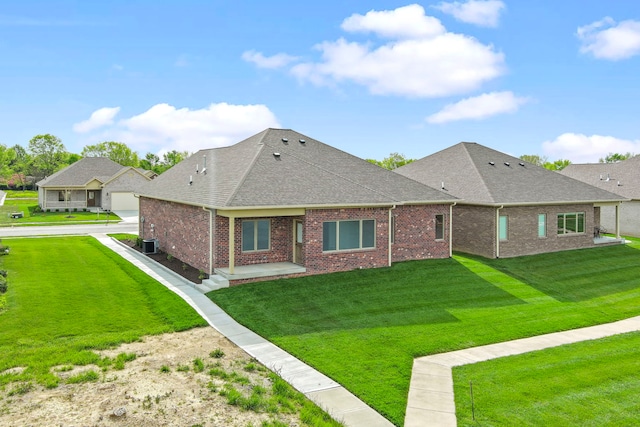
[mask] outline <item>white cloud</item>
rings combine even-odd
[[[611,17],[605,17],[604,19],[578,28],[576,35],[581,41],[580,53],[591,54],[596,58],[610,60],[618,60],[625,59],[640,54],[640,21],[629,20],[623,21],[617,24]]]
[[[512,92],[508,91],[487,93],[474,97],[464,99],[456,103],[447,105],[443,109],[436,113],[426,118],[427,122],[432,123],[443,123],[460,120],[471,119],[481,120],[498,114],[511,113],[517,111],[519,107],[529,101],[529,98],[515,96]]]
[[[542,144],[544,154],[550,158],[555,159],[568,159],[575,163],[593,163],[604,157],[610,153],[640,153],[640,140],[628,140],[616,138],[612,136],[593,135],[589,136],[583,134],[569,133],[564,133],[551,141],[547,141]]]
[[[369,11],[366,15],[354,14],[343,21],[341,28],[348,32],[372,32],[388,38],[406,39],[430,37],[436,36],[445,32],[445,29],[438,19],[424,14],[424,9],[419,4],[414,4],[387,11]]]
[[[288,65],[293,62],[297,61],[299,58],[282,53],[278,53],[270,57],[265,57],[262,53],[251,50],[249,51],[245,51],[242,55],[242,59],[248,62],[254,63],[257,67],[262,68],[272,69],[281,68]]]
[[[206,108],[194,110],[187,108],[177,108],[165,103],[153,106],[143,113],[120,120],[112,126],[90,136],[93,141],[113,140],[125,143],[131,148],[143,155],[147,152],[159,153],[173,150],[194,152],[200,149],[227,146],[270,127],[281,127],[275,115],[264,105],[233,105],[225,103],[211,104]]]
[[[433,7],[445,13],[453,16],[456,20],[485,27],[497,27],[501,11],[505,8],[505,4],[499,0],[469,0],[465,2],[443,2]]]
[[[317,85],[331,85],[342,82],[352,82],[367,87],[370,92],[377,95],[395,95],[411,97],[436,97],[462,93],[477,89],[485,82],[504,73],[504,55],[494,50],[493,46],[483,44],[471,37],[446,31],[436,18],[425,16],[422,6],[412,4],[410,15],[405,7],[392,11],[370,12],[363,16],[353,15],[344,21],[343,26],[351,31],[369,31],[384,37],[402,38],[376,47],[371,43],[350,42],[342,38],[334,42],[323,42],[315,47],[322,52],[322,60],[316,63],[308,62],[295,65],[290,72],[301,81],[308,81]],[[384,25],[382,17],[390,18]]]
[[[91,131],[108,125],[113,124],[115,116],[120,112],[120,107],[104,107],[93,112],[88,120],[77,123],[73,125],[73,131],[80,133],[86,133]]]

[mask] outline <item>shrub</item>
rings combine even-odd
[[[174,257],[170,254],[167,254],[166,258],[168,261],[172,261]]]
[[[7,271],[5,270],[0,270],[0,276],[2,276],[6,278],[7,276]]]
[[[208,274],[203,271],[204,270],[199,270],[198,278],[201,280],[208,279]]]
[[[194,372],[203,372],[204,370],[204,365],[203,361],[199,358],[197,358],[193,360],[193,366]]]
[[[6,292],[8,288],[8,286],[6,278],[4,276],[0,276],[0,294],[2,294]]]
[[[225,354],[223,350],[219,348],[216,349],[210,352],[210,357],[215,358],[220,358],[224,357]]]

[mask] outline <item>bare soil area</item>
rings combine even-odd
[[[57,367],[56,372],[61,378],[68,378],[84,371],[94,370],[100,377],[97,381],[78,384],[62,384],[54,389],[44,389],[38,385],[25,392],[15,393],[17,385],[11,384],[0,392],[0,425],[5,426],[217,426],[241,427],[268,425],[301,426],[298,413],[284,410],[273,413],[243,409],[238,405],[233,405],[221,393],[229,384],[248,397],[257,385],[271,391],[269,373],[247,354],[212,328],[206,327],[183,332],[144,337],[142,341],[123,345],[116,349],[100,352],[102,356],[114,358],[121,353],[135,353],[136,359],[126,363],[123,369],[119,370],[112,367],[105,371],[96,366]],[[201,360],[200,370],[193,361],[197,359]],[[277,420],[283,424],[272,424]],[[231,376],[226,379],[224,372]],[[212,370],[220,373],[212,374]]]

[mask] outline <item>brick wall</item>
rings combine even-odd
[[[209,269],[209,235],[210,213],[199,207],[140,197],[140,214],[145,220],[139,224],[139,235],[144,239],[158,238],[159,249],[164,252],[173,256],[198,269],[211,273]]]
[[[508,229],[507,240],[500,242],[500,258],[593,247],[593,229],[598,220],[594,214],[594,207],[590,204],[578,204],[576,205],[565,205],[522,207],[508,207],[500,210],[500,215],[508,217]],[[461,205],[456,205],[454,209],[453,228],[453,248],[457,251],[471,253],[491,258],[496,257],[496,208]],[[571,212],[585,212],[585,233],[557,235],[557,214]],[[538,214],[546,214],[546,237],[538,237]]]
[[[391,212],[395,220],[395,231],[394,242],[392,246],[392,258],[393,262],[399,261],[449,257],[449,242],[450,230],[449,205],[419,205],[415,206],[399,206]],[[436,241],[436,215],[444,215],[444,232],[443,239]]]

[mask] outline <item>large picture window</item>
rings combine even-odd
[[[560,235],[567,234],[584,233],[585,225],[585,215],[583,211],[578,213],[562,213],[557,215],[558,229],[557,233]]]
[[[435,218],[435,239],[438,240],[443,240],[444,238],[444,215],[436,215]]]
[[[323,251],[335,251],[359,249],[375,248],[375,220],[346,220],[344,221],[331,221],[323,223]]]
[[[268,250],[270,247],[270,220],[242,220],[242,251],[246,252],[253,251]]]

